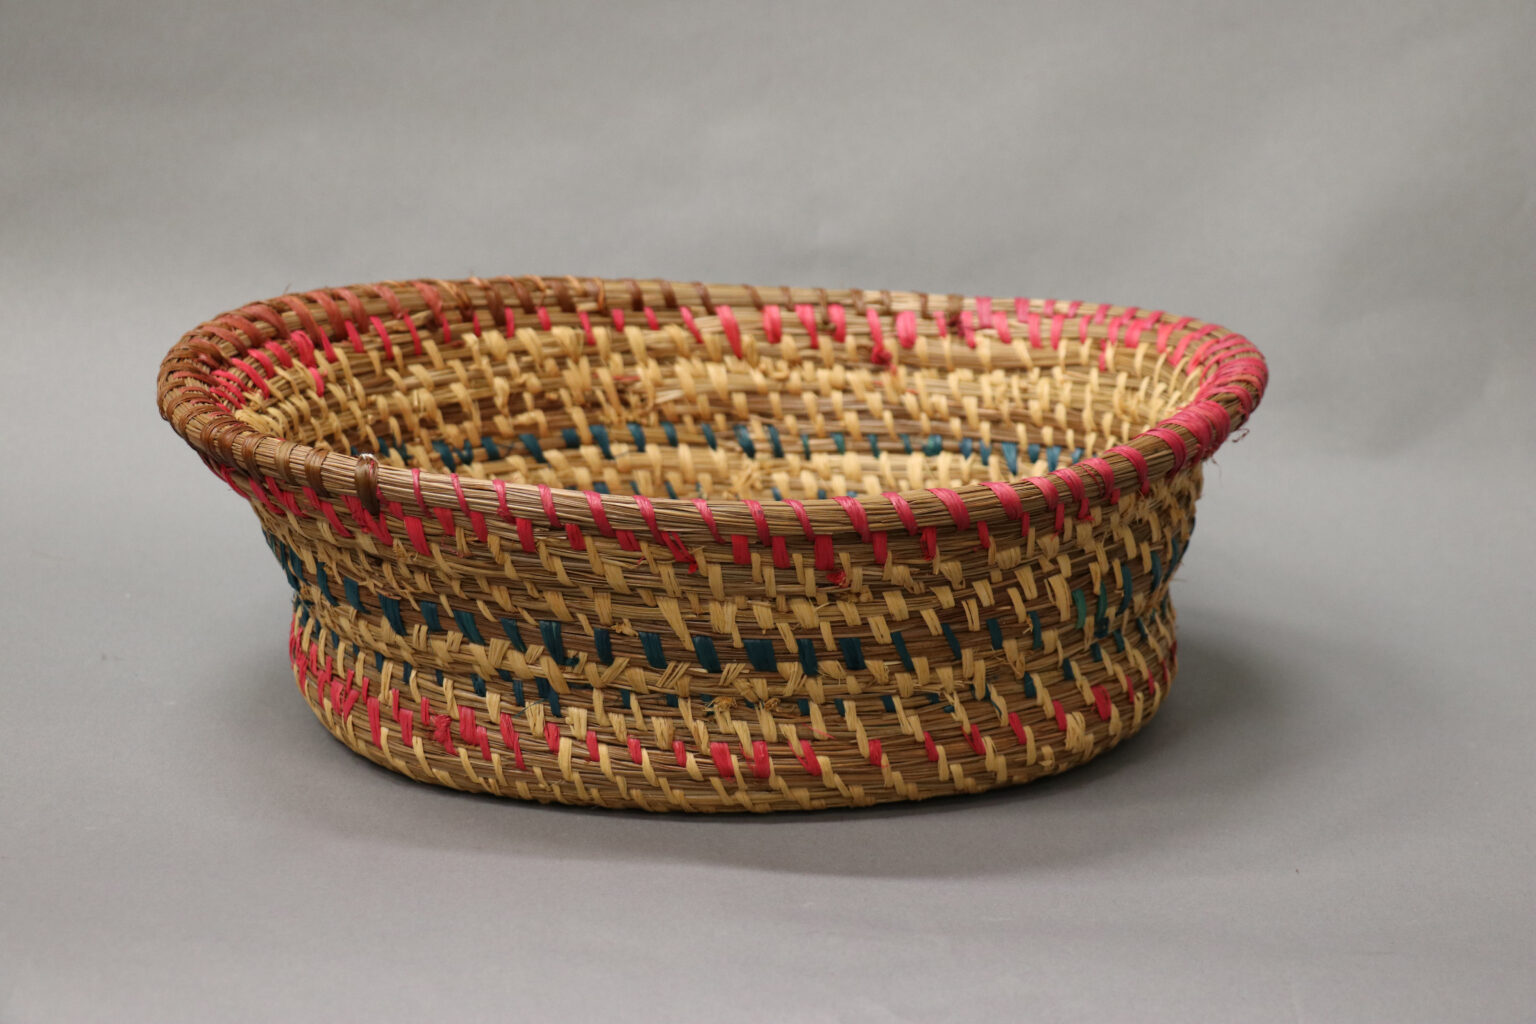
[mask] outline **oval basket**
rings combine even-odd
[[[420,781],[532,800],[691,811],[810,809],[978,792],[1080,765],[1139,730],[1159,708],[1175,672],[1174,616],[1167,589],[1188,543],[1203,462],[1254,409],[1267,379],[1261,354],[1242,337],[1213,324],[1142,309],[1045,300],[516,276],[384,283],[293,294],[224,314],[187,333],[159,371],[159,410],[213,471],[252,506],[296,596],[289,648],[298,688],[327,729],[357,753]]]

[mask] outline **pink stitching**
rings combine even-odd
[[[796,514],[801,524],[803,533],[808,540],[815,542],[817,538],[809,517],[802,502],[788,497],[785,502]]]
[[[694,498],[694,504],[714,540],[718,543],[725,543],[718,527],[708,500],[703,498]]]
[[[594,491],[582,491],[593,517],[594,523],[604,537],[613,537],[615,532],[608,519],[601,495]]]
[[[546,484],[538,484],[541,502],[551,528],[559,528],[561,524],[556,513],[551,488]]]
[[[884,345],[883,330],[879,315],[873,306],[866,309],[866,315],[872,344],[871,361],[878,365],[888,364],[893,357]]]
[[[776,305],[768,305],[763,309],[761,314],[762,326],[766,340],[771,344],[779,344],[782,339],[782,319],[780,307]]]
[[[834,496],[834,499],[844,511],[856,533],[863,542],[870,542],[871,536],[866,513],[859,501],[855,498],[844,495]]]
[[[760,542],[765,546],[771,545],[772,534],[766,519],[760,502],[748,499],[744,502],[756,525]]]
[[[999,311],[993,314],[992,319],[993,326],[1003,344],[1012,344],[1012,337],[1007,317],[1004,312]]]
[[[800,304],[795,307],[797,315],[808,334],[810,348],[819,348],[819,337],[814,306],[807,304]]]
[[[908,502],[898,492],[883,492],[883,496],[891,503],[899,518],[910,534],[916,535],[919,530],[915,515]]]
[[[943,488],[929,488],[928,492],[938,498],[946,507],[957,528],[963,531],[969,528],[971,523],[969,511],[963,499],[954,490]]]
[[[740,328],[733,311],[729,305],[717,305],[714,312],[720,321],[723,330],[734,354],[739,358],[743,358],[743,351]]]
[[[997,481],[989,481],[984,484],[994,493],[1005,513],[1011,520],[1019,520],[1023,515],[1023,509],[1022,502],[1014,488],[1009,484]]]

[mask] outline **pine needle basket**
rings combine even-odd
[[[687,811],[814,809],[977,792],[1062,771],[1093,758],[1141,729],[1160,707],[1176,671],[1169,583],[1188,544],[1203,462],[1253,410],[1268,378],[1262,355],[1243,337],[1211,323],[1135,308],[1035,299],[531,276],[381,283],[292,294],[223,314],[184,335],[159,370],[158,408],[213,472],[251,505],[295,595],[289,650],[298,688],[326,729],[366,758],[423,782],[529,800]]]

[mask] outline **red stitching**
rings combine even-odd
[[[799,740],[802,751],[796,751],[794,745],[790,745],[791,752],[810,775],[819,777],[822,773],[822,769],[809,740]]]
[[[753,743],[752,766],[753,775],[757,778],[766,779],[772,776],[772,765],[766,741],[756,739]]]
[[[997,481],[989,481],[984,483],[996,496],[1005,513],[1010,519],[1017,520],[1023,517],[1023,507],[1022,502],[1012,485]]]
[[[1216,324],[1208,324],[1198,332],[1190,332],[1182,335],[1170,358],[1170,362],[1175,366],[1179,365],[1183,360],[1188,347],[1195,341],[1215,330]]]
[[[728,744],[721,741],[711,741],[709,745],[711,758],[716,771],[722,778],[735,779],[735,771],[731,761],[731,757]]]
[[[321,512],[333,528],[343,538],[350,538],[353,533],[341,523],[332,503],[322,500],[307,484],[303,489],[306,498],[312,506]]]
[[[594,523],[604,537],[613,537],[615,532],[608,519],[601,495],[594,491],[582,491],[593,517]]]
[[[314,345],[308,334],[304,331],[295,331],[287,339],[301,362],[305,365],[311,367],[315,365],[314,350]]]
[[[718,527],[708,500],[696,497],[693,501],[712,537],[718,543],[725,543]]]
[[[1106,688],[1101,684],[1090,687],[1094,698],[1096,711],[1101,719],[1107,721],[1112,715],[1112,705]]]
[[[819,535],[813,537],[814,560],[815,568],[819,571],[829,571],[835,569],[837,564],[833,547],[833,538],[829,535]]]
[[[498,508],[498,515],[504,520],[510,523],[514,522],[514,518],[507,504],[506,495],[506,482],[500,479],[493,479],[491,482],[497,496]]]
[[[1155,351],[1159,354],[1165,353],[1170,336],[1176,331],[1183,329],[1189,322],[1191,318],[1186,316],[1177,319],[1161,326],[1158,331],[1156,340]]]
[[[883,492],[883,496],[891,503],[899,518],[910,534],[916,535],[919,530],[915,515],[909,504],[898,492]]]
[[[654,507],[650,499],[642,495],[634,495],[632,499],[655,540],[669,547],[668,540],[659,527]]]
[[[1234,338],[1242,339],[1240,335],[1230,334],[1218,341],[1215,337],[1207,338],[1193,356],[1186,370],[1187,374],[1192,376],[1197,369],[1203,369],[1208,355],[1214,346],[1218,346]]]
[[[269,377],[276,373],[276,367],[271,357],[261,350],[253,348],[246,353],[258,362],[262,368],[265,376]],[[290,361],[284,365],[290,365]]]
[[[392,360],[394,356],[392,341],[382,320],[377,316],[372,316],[370,321],[381,340],[383,350],[385,357]]]
[[[806,538],[814,542],[818,540],[809,517],[802,502],[793,498],[784,500],[796,514]]]
[[[1067,315],[1059,312],[1053,312],[1052,317],[1052,327],[1050,339],[1050,345],[1052,349],[1056,349],[1060,347],[1064,325]]]
[[[1048,507],[1054,514],[1054,529],[1057,534],[1061,534],[1064,529],[1064,506],[1060,505],[1059,491],[1054,481],[1049,477],[1030,477],[1026,482],[1035,485],[1046,499]]]
[[[757,527],[758,537],[761,543],[766,546],[771,543],[772,534],[763,512],[762,506],[758,501],[748,499],[744,502]]]
[[[253,347],[258,347],[266,344],[268,340],[264,333],[253,323],[245,317],[237,313],[226,313],[218,318],[216,322],[230,324],[246,336],[248,340],[246,344],[239,344],[231,340],[232,345],[239,351]]]
[[[1103,482],[1104,490],[1104,497],[1112,504],[1118,504],[1120,497],[1120,493],[1116,485],[1114,472],[1105,459],[1097,455],[1080,460],[1078,465],[1095,471]]]
[[[779,305],[767,305],[761,312],[761,322],[766,340],[771,344],[779,344],[782,339],[782,315]]]
[[[412,468],[411,471],[413,491],[418,505],[424,513],[429,509],[424,497],[421,484],[421,468]]]
[[[970,514],[963,499],[953,490],[942,488],[929,488],[928,492],[938,498],[946,507],[957,528],[962,531],[970,528]]]
[[[1057,470],[1055,475],[1065,484],[1072,495],[1078,502],[1079,506],[1077,517],[1081,522],[1091,519],[1091,511],[1086,492],[1086,487],[1074,468],[1069,467]]]
[[[808,335],[810,348],[819,348],[819,337],[816,316],[814,307],[809,304],[798,304],[795,308],[796,313]]]
[[[229,360],[229,364],[243,371],[262,393],[264,397],[270,397],[272,392],[265,378],[246,360],[239,358],[233,358]]]
[[[1136,348],[1139,344],[1141,334],[1148,328],[1159,321],[1165,315],[1162,309],[1149,314],[1145,317],[1137,320],[1131,324],[1125,341],[1126,347]]]
[[[937,527],[930,526],[922,529],[921,534],[921,550],[924,559],[930,560],[935,558],[938,550],[937,537]]]
[[[556,513],[552,492],[548,484],[537,484],[539,490],[541,503],[551,528],[559,528],[561,524]]]
[[[1004,344],[1012,344],[1012,337],[1007,317],[1004,312],[998,311],[992,315],[992,324],[1000,340]]]
[[[734,354],[740,359],[744,356],[740,328],[733,311],[729,305],[720,305],[715,308],[715,313],[720,321],[723,330]]]
[[[1185,464],[1187,460],[1187,448],[1182,437],[1172,430],[1162,426],[1154,426],[1144,432],[1162,439],[1173,450],[1175,457],[1174,465],[1170,468],[1168,476],[1171,476],[1179,471]]]
[[[883,328],[877,310],[872,306],[866,309],[866,317],[872,344],[871,361],[878,365],[886,365],[892,360],[892,356],[885,346],[883,336]]]
[[[520,770],[526,770],[519,739],[513,724],[512,715],[508,712],[502,712],[499,719],[499,726],[504,745],[512,750],[516,768]]]
[[[423,281],[418,280],[411,283],[424,299],[429,311],[433,313],[439,324],[444,345],[451,344],[448,322],[444,313],[439,291],[433,286]]]
[[[408,536],[416,552],[424,556],[431,556],[432,552],[426,539],[423,522],[418,516],[402,516]]]
[[[871,538],[867,516],[860,502],[855,498],[844,495],[833,496],[847,516],[856,533],[862,541],[869,542]]]
[[[974,315],[971,310],[962,310],[959,316],[959,323],[963,340],[967,346],[974,349],[978,346],[975,334],[975,326]]]
[[[846,339],[846,312],[843,306],[839,304],[833,304],[828,307],[827,313],[833,329],[833,341],[840,343]]]
[[[1007,718],[1007,722],[1014,733],[1019,743],[1028,745],[1028,734],[1020,718],[1016,712],[1010,712]]]
[[[483,514],[470,508],[457,474],[450,474],[450,480],[457,496],[460,508],[470,521],[478,540],[482,543],[486,542],[488,538],[488,532]]]
[[[1128,445],[1121,445],[1111,449],[1110,452],[1119,454],[1131,463],[1138,479],[1139,487],[1139,492],[1143,497],[1150,492],[1150,481],[1147,461],[1140,451]]]

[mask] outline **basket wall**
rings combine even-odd
[[[1203,461],[1252,410],[1266,381],[1262,358],[1239,334],[1158,311],[1036,300],[535,278],[389,283],[288,296],[222,316],[186,335],[161,367],[160,409],[217,474],[250,503],[296,595],[290,650],[297,686],[328,730],[365,757],[422,781],[524,799],[695,811],[808,809],[982,791],[1079,765],[1138,731],[1157,711],[1175,674],[1174,618],[1167,588],[1188,544]]]

